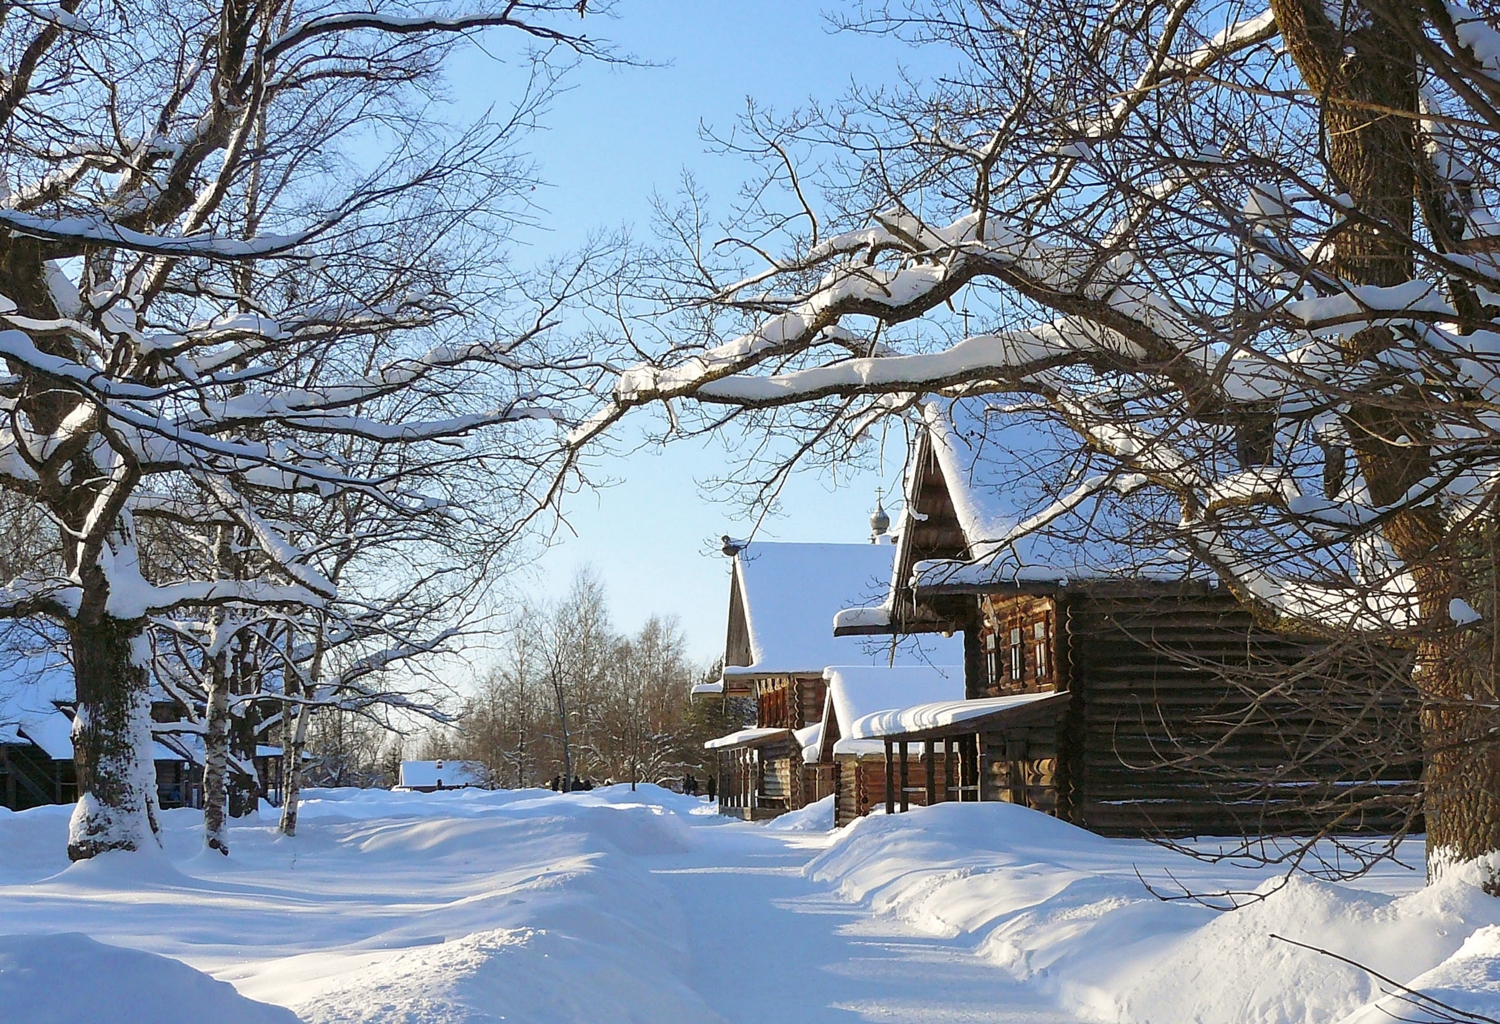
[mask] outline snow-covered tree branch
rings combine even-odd
[[[1500,855],[1495,699],[1491,540],[1500,456],[1500,231],[1495,230],[1498,34],[1492,14],[1452,3],[1180,2],[1094,8],[984,0],[860,4],[851,28],[901,35],[952,57],[941,79],[856,92],[838,106],[772,117],[755,107],[722,147],[751,157],[764,172],[715,246],[696,194],[666,216],[666,235],[682,244],[635,294],[650,300],[617,316],[633,360],[573,439],[581,449],[638,406],[666,406],[674,430],[711,429],[736,421],[793,437],[796,457],[841,457],[888,414],[905,415],[919,397],[995,394],[994,415],[1044,411],[1075,447],[1050,509],[1037,508],[1001,546],[1071,516],[1081,543],[1101,502],[1139,517],[1189,564],[1217,575],[1270,621],[1327,634],[1360,632],[1415,647],[1424,711],[1430,867]],[[757,445],[755,459],[788,448]]]
[[[525,214],[532,172],[514,149],[556,80],[549,53],[612,58],[578,28],[578,3],[387,4],[379,15],[317,0],[274,0],[146,11],[82,0],[15,8],[0,23],[8,65],[0,79],[0,122],[6,133],[0,188],[0,487],[44,514],[60,541],[60,565],[23,570],[0,588],[0,615],[50,615],[66,628],[78,680],[74,737],[81,794],[69,850],[75,858],[155,841],[147,708],[150,625],[198,619],[210,708],[224,703],[225,656],[262,621],[348,621],[349,600],[377,602],[376,590],[348,586],[347,552],[410,550],[478,528],[499,543],[515,536],[532,482],[551,480],[545,436],[597,370],[552,349],[559,305],[586,282],[593,255],[528,280],[508,269],[503,246],[508,227]],[[532,77],[510,110],[461,132],[446,128],[428,103],[449,52],[483,29],[528,46]],[[327,693],[355,694],[357,681],[419,649],[437,650],[444,629],[428,620],[398,628],[393,606],[363,615],[365,645]],[[461,595],[483,567],[441,563],[416,578],[462,577]],[[357,511],[336,536],[320,532],[320,506]]]

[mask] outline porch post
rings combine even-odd
[[[981,736],[977,731],[974,735],[974,755],[976,800],[982,802],[986,800],[986,767]]]
[[[943,775],[944,797],[945,801],[953,799],[953,783],[955,756],[955,748],[952,736],[944,738],[944,760]]]
[[[884,743],[885,765],[885,795],[886,813],[890,815],[895,813],[895,795],[894,790],[895,782],[892,743],[891,739],[886,739]]]
[[[908,766],[908,742],[902,739],[899,743],[900,805],[900,811],[905,812],[909,809],[908,796],[909,779]]]
[[[925,777],[925,797],[927,806],[933,806],[937,801],[935,749],[934,740],[929,739],[924,741]]]

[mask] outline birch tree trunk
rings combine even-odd
[[[305,749],[311,710],[310,704],[287,700],[283,721],[283,803],[277,829],[283,836],[294,837],[297,829],[303,753]],[[287,697],[302,696],[309,699],[315,696],[325,654],[323,631],[323,623],[319,619],[319,631],[305,689],[294,682],[291,674],[287,674]],[[287,641],[289,660],[293,641],[290,634]]]
[[[204,764],[204,838],[206,847],[226,855],[230,853],[227,837],[227,784],[229,741],[229,712],[227,667],[227,654],[216,636],[214,653],[211,660],[206,699],[205,757]]]

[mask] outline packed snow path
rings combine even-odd
[[[1047,1022],[1069,1020],[974,954],[972,944],[934,937],[891,917],[872,917],[868,910],[839,897],[828,883],[811,881],[803,874],[808,862],[828,844],[826,838],[779,830],[714,829],[704,846],[652,871],[667,884],[681,906],[697,910],[688,917],[691,962],[690,984],[716,1012],[736,1024],[818,1024],[841,1021],[945,1022]]]
[[[113,855],[70,867],[62,855],[68,808],[0,814],[0,1024],[204,1024],[614,1024],[792,1024],[846,1021],[1173,1024],[1368,1024],[1391,1017],[1368,1004],[1382,994],[1368,975],[1272,939],[1273,932],[1327,947],[1477,1011],[1500,1010],[1500,904],[1459,879],[1422,889],[1417,873],[1395,866],[1352,887],[1298,880],[1235,915],[1153,899],[1135,873],[1163,882],[1168,872],[1200,891],[1269,884],[1265,873],[1205,864],[1142,842],[1106,840],[1009,804],[953,805],[864,820],[835,834],[812,828],[820,811],[790,815],[769,826],[727,821],[706,804],[657,790],[619,787],[587,794],[322,792],[311,794],[296,840],[278,838],[268,823],[246,822],[232,829],[232,858],[201,853],[201,819],[191,811],[167,812],[165,856]]]

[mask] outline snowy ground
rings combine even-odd
[[[168,811],[165,857],[112,856],[70,867],[62,855],[68,808],[0,814],[0,1022],[20,1024],[108,1021],[112,1024],[274,1024],[356,1022],[399,1024],[631,1022],[1066,1022],[1297,1024],[1388,1021],[1378,983],[1363,972],[1271,938],[1273,933],[1328,948],[1471,1010],[1500,1013],[1500,904],[1459,881],[1424,889],[1416,873],[1394,866],[1351,887],[1299,881],[1232,915],[1152,898],[1136,874],[1166,884],[1168,872],[1193,889],[1255,888],[1264,878],[1243,870],[1203,864],[1144,843],[1102,839],[1011,805],[947,805],[825,832],[826,806],[760,826],[727,821],[700,802],[654,789],[615,788],[586,794],[315,792],[304,810],[302,836],[278,840],[267,823],[236,826],[231,859],[201,854],[194,812]],[[1434,1017],[1387,1003],[1398,1016],[1429,1021]]]

